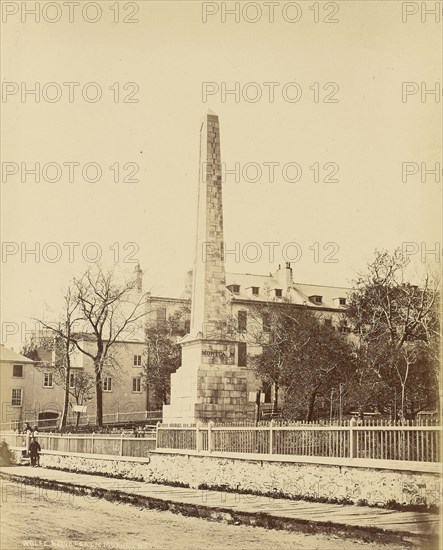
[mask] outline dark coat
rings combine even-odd
[[[29,446],[29,454],[32,456],[38,456],[39,452],[41,451],[41,447],[39,443],[36,441],[31,441],[30,445]]]

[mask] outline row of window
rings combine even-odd
[[[247,332],[247,310],[239,310],[237,314],[237,323],[239,332]],[[266,332],[270,332],[270,318],[269,314],[265,313],[262,315],[263,329]],[[157,311],[157,321],[163,321],[166,319],[166,308],[159,308]],[[141,356],[134,356],[134,366],[141,366]],[[311,296],[312,301],[318,303],[322,302],[322,296]],[[350,329],[346,327],[342,326],[338,329],[342,332],[350,332]],[[251,287],[253,294],[258,294],[259,287]],[[339,298],[339,303],[344,306],[346,303],[346,298]],[[276,295],[281,297],[281,289],[275,289]],[[230,285],[230,289],[236,288],[240,289],[239,285]],[[137,357],[139,358],[139,363],[135,362]],[[278,290],[280,294],[276,294]]]
[[[21,407],[23,400],[23,388],[12,388],[11,401],[12,406]],[[141,377],[134,377],[132,380],[132,393],[141,393],[142,390]],[[104,392],[111,392],[113,386],[112,377],[104,377],[102,383],[102,387]],[[52,373],[44,373],[44,387],[53,387]],[[74,387],[75,378],[70,377],[70,387]]]
[[[234,294],[239,294],[240,292],[240,285],[236,284],[232,284],[227,286],[228,290]],[[278,297],[281,298],[283,294],[283,290],[278,288],[273,288],[275,289],[272,289],[274,293],[274,297]],[[260,287],[252,286],[248,288],[252,289],[251,290],[251,294],[254,295],[259,295],[259,293]]]
[[[45,372],[44,374],[43,381],[43,386],[46,387],[53,387],[53,373],[49,372]],[[74,372],[69,373],[69,388],[74,388],[75,386],[75,382],[76,378]]]
[[[237,314],[237,318],[238,330],[240,332],[247,332],[247,310],[239,310]],[[262,316],[263,330],[266,332],[270,332],[270,315],[267,313],[263,313]]]
[[[53,387],[53,374],[49,372],[45,372],[44,375],[43,387]],[[15,378],[23,378],[23,365],[17,365],[13,365],[13,369],[12,376]],[[137,366],[142,366],[142,355],[133,355],[133,365],[139,367]],[[69,387],[73,388],[75,385],[75,373],[70,373]]]
[[[45,387],[53,387],[53,374],[49,372],[44,372],[43,385]],[[132,392],[141,392],[141,377],[132,377]],[[112,391],[112,377],[104,377],[102,383],[103,391]],[[70,373],[69,386],[71,388],[75,387],[75,373]]]
[[[43,387],[53,387],[53,374],[49,372],[45,372],[43,378]],[[13,365],[13,378],[23,378],[23,365]],[[75,373],[70,373],[70,378],[69,387],[74,387],[75,383]]]
[[[238,332],[247,332],[247,310],[239,310],[237,316]],[[268,313],[263,313],[262,316],[263,330],[266,332],[270,332],[271,329],[270,324],[270,317]],[[348,324],[346,319],[340,321],[338,328],[339,332],[348,333],[352,331]],[[332,325],[332,319],[325,319],[325,324]]]
[[[104,377],[102,383],[102,388],[104,392],[111,392],[113,387],[113,384],[112,377],[107,376],[109,377]],[[132,380],[132,392],[135,393],[140,393],[142,390],[141,377],[133,377]]]

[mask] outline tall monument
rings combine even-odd
[[[220,136],[218,116],[209,110],[204,117],[200,129],[200,157],[197,232],[193,276],[190,333],[180,342],[182,347],[182,365],[171,377],[171,404],[163,406],[163,422],[168,423],[193,423],[199,421],[226,422],[253,418],[255,406],[248,402],[248,372],[243,364],[245,354],[241,344],[228,334],[228,311],[224,256],[221,161],[220,152]]]

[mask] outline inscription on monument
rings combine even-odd
[[[227,354],[223,351],[207,350],[203,350],[202,353],[203,356],[218,357],[223,357],[223,358],[227,357]]]
[[[231,365],[235,363],[235,346],[226,344],[222,346],[218,345],[213,347],[210,343],[209,346],[201,350],[202,362],[206,364],[220,364]],[[219,348],[214,350],[214,347]],[[224,349],[220,349],[221,346]]]

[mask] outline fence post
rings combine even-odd
[[[156,435],[155,448],[157,449],[159,446],[158,442],[159,436],[160,422],[157,422],[156,427]]]
[[[201,447],[200,440],[200,422],[196,422],[196,452],[199,452]]]
[[[67,444],[68,448],[67,451],[70,452],[70,433],[68,433],[67,436],[67,440],[68,446]]]
[[[356,422],[355,418],[351,418],[351,419],[349,423],[349,458],[354,458],[354,430],[353,428],[356,423]]]
[[[212,451],[212,431],[213,423],[214,422],[210,421],[208,423],[208,452],[211,453]]]
[[[120,456],[123,456],[123,431],[121,432],[120,443]]]
[[[273,431],[274,421],[271,419],[269,426],[269,454],[273,454]]]
[[[52,444],[51,446],[52,442],[51,438],[52,436],[52,432],[49,432],[48,441],[48,450],[52,450]]]
[[[92,432],[91,435],[91,454],[94,454],[94,432]]]

